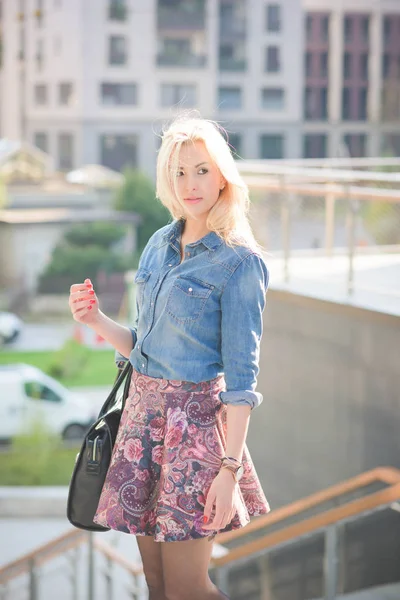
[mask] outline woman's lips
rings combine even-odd
[[[203,199],[201,198],[184,198],[185,202],[192,203],[197,203],[201,201]]]

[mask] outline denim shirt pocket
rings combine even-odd
[[[151,272],[141,267],[138,270],[135,276],[134,281],[136,285],[136,292],[137,302],[139,306],[142,306],[144,293],[147,282],[151,274]]]
[[[214,286],[191,276],[182,276],[176,279],[170,291],[165,309],[167,313],[177,321],[183,323],[191,323],[199,319],[204,310],[206,303],[214,288]]]

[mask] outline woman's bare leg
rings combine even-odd
[[[165,595],[167,600],[220,600],[228,598],[211,581],[208,574],[208,570],[213,546],[213,542],[206,537],[200,539],[175,542],[165,542],[161,544],[161,552]]]
[[[137,536],[136,538],[141,556],[147,585],[149,589],[149,600],[166,600],[164,589],[163,572],[161,554],[161,546],[164,545],[160,542],[155,542],[153,536]]]

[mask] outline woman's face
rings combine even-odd
[[[179,198],[183,207],[187,207],[194,216],[206,218],[208,213],[217,201],[221,190],[225,183],[224,179],[216,165],[212,162],[204,144],[202,141],[184,143],[181,147],[178,170],[176,174],[176,181]]]

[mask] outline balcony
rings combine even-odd
[[[157,65],[163,67],[178,67],[201,68],[206,66],[207,62],[207,55],[184,54],[180,54],[168,55],[170,54],[157,54]]]
[[[247,59],[241,59],[229,58],[219,57],[219,71],[230,71],[239,72],[247,70]]]
[[[205,12],[204,8],[201,10],[197,9],[193,11],[189,10],[183,6],[181,7],[158,7],[157,22],[158,30],[188,30],[192,31],[203,30],[205,27]]]
[[[109,19],[115,21],[126,21],[128,12],[127,10],[127,6],[122,2],[114,2],[109,5]]]
[[[221,40],[232,40],[232,38],[238,38],[242,40],[246,37],[246,29],[247,31],[246,21],[244,20],[227,19],[221,18],[220,23],[220,36]]]

